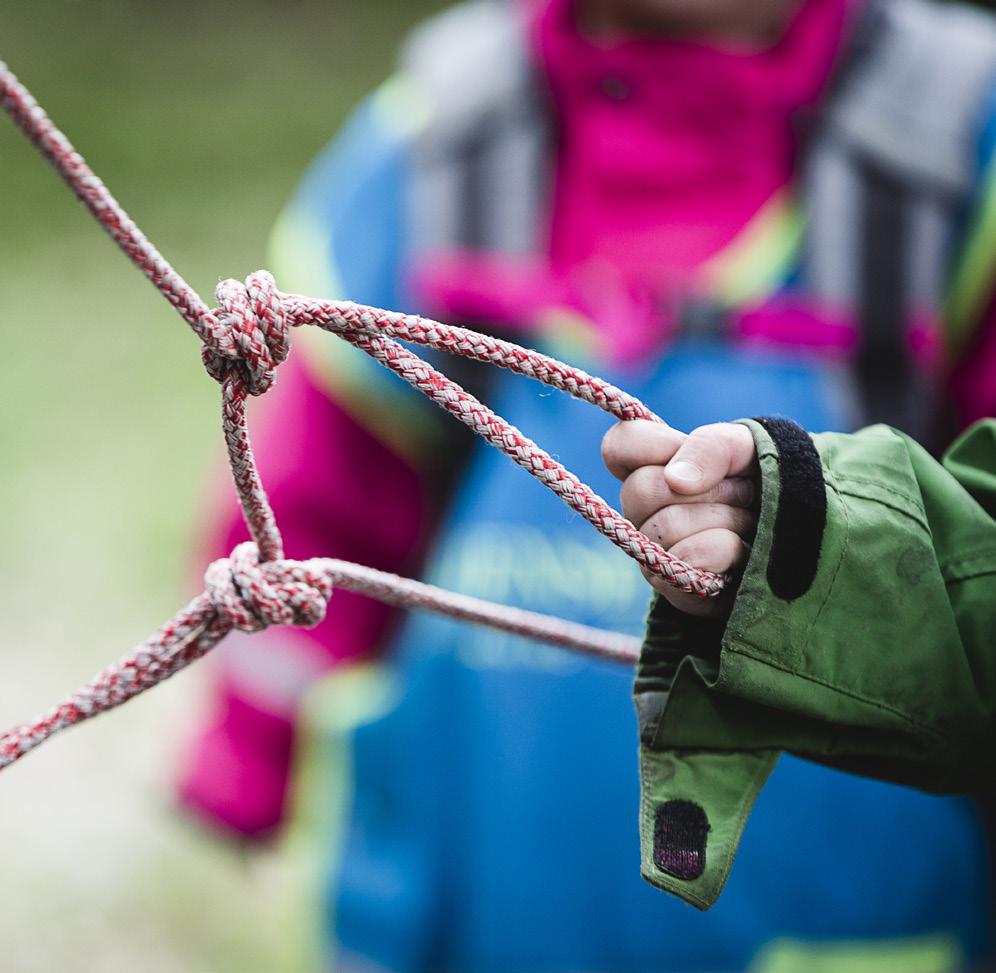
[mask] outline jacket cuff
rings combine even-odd
[[[772,525],[766,575],[769,588],[776,597],[791,602],[807,593],[815,580],[827,517],[827,500],[820,457],[810,435],[795,422],[782,418],[760,418],[755,420],[768,434],[776,450],[779,482],[779,500]]]
[[[643,875],[650,881],[705,909],[720,893],[752,804],[782,749],[846,771],[940,792],[971,789],[993,771],[994,757],[977,742],[996,725],[991,689],[996,682],[996,663],[970,646],[991,643],[991,579],[996,573],[993,520],[944,469],[898,432],[879,425],[850,436],[827,434],[810,437],[783,422],[744,420],[754,436],[761,477],[761,502],[755,541],[725,630],[677,617],[660,598],[654,602],[635,687],[641,730],[641,823]],[[817,502],[812,450],[818,454],[824,504]]]
[[[760,791],[779,758],[779,751],[771,749],[755,751],[714,751],[662,750],[640,747],[640,825],[641,875],[647,882],[705,911],[715,903],[726,883],[748,817]]]
[[[779,750],[745,751],[671,747],[661,725],[694,685],[714,683],[718,671],[724,623],[683,614],[657,595],[652,603],[633,690],[640,732],[640,820],[641,876],[648,882],[705,911],[717,900],[728,878],[743,829],[756,798],[778,758]],[[690,716],[700,727],[709,722]]]
[[[782,419],[745,420],[755,438],[762,483],[758,530],[729,624],[684,615],[660,597],[653,601],[634,688],[640,731],[640,807],[641,873],[647,881],[704,910],[715,903],[725,885],[752,806],[778,759],[791,722],[774,710],[763,712],[750,702],[722,694],[742,676],[730,647],[730,635],[747,630],[762,606],[777,600],[794,606],[793,616],[808,616],[807,604],[820,598],[811,591],[828,560],[840,555],[837,550],[824,550],[827,503],[823,466],[812,440],[798,425]]]

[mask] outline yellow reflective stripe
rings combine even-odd
[[[280,847],[284,884],[280,901],[287,914],[282,927],[290,933],[284,938],[285,954],[282,970],[321,970],[329,968],[329,954],[335,945],[329,941],[325,906],[333,892],[328,876],[339,874],[353,789],[352,740],[355,729],[384,715],[395,702],[396,685],[385,666],[365,663],[340,667],[318,682],[307,694],[302,705],[296,737],[293,782],[288,801],[286,825]]]
[[[964,957],[957,941],[943,933],[902,939],[851,941],[812,942],[788,939],[777,940],[764,947],[749,967],[749,973],[880,973],[949,973],[964,966]]]
[[[785,281],[798,257],[804,226],[803,218],[790,191],[785,188],[775,193],[761,208],[729,245],[705,263],[700,275],[707,295],[731,307],[761,300],[775,291]],[[606,357],[605,341],[596,324],[584,315],[570,308],[551,307],[540,310],[535,319],[546,350],[576,364],[587,364],[592,368]]]
[[[281,290],[321,298],[331,298],[342,293],[342,286],[337,273],[330,245],[330,234],[292,204],[279,215],[271,231],[267,247],[268,263]]]
[[[803,220],[790,190],[786,188],[775,192],[730,244],[704,265],[703,278],[709,294],[732,307],[768,296],[783,282],[797,256],[803,232]]]
[[[532,342],[539,345],[540,349],[554,356],[577,366],[586,364],[594,369],[606,360],[605,338],[591,319],[572,308],[555,306],[540,309],[534,320],[536,339]]]
[[[299,328],[294,339],[314,381],[376,439],[415,465],[422,465],[425,449],[434,448],[445,439],[446,427],[436,409],[396,377],[387,374],[383,367],[347,343],[315,328]],[[269,264],[282,290],[321,298],[334,299],[347,297],[332,249],[330,232],[293,203],[278,216],[270,235],[268,246]],[[430,104],[423,94],[403,77],[396,76],[383,83],[372,96],[374,108],[384,126],[405,138],[424,126],[430,114]]]
[[[945,334],[950,357],[955,358],[964,350],[994,288],[996,261],[996,155],[987,166],[978,206],[974,207],[974,217],[948,290],[945,301]]]
[[[383,83],[372,96],[374,109],[377,114],[382,115],[387,126],[402,136],[409,137],[422,130],[428,123],[432,113],[432,103],[427,94],[402,75],[395,75]]]
[[[348,411],[352,418],[379,441],[415,465],[422,465],[425,449],[434,447],[445,436],[444,428],[431,405],[413,400],[418,395],[399,379],[386,373],[383,367],[346,342],[316,328],[297,329],[293,340],[316,384]],[[270,265],[281,289],[316,297],[331,298],[343,292],[329,244],[329,235],[303,213],[291,206],[279,217],[272,232],[269,245]]]
[[[449,420],[421,395],[364,353],[341,339],[315,328],[301,329],[296,339],[303,354],[303,360],[313,381],[350,414],[354,420],[377,440],[416,467],[424,467],[427,451],[439,447],[445,440]]]

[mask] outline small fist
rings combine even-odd
[[[745,563],[757,526],[756,504],[760,491],[754,439],[747,426],[726,423],[703,426],[686,435],[659,422],[635,420],[619,423],[607,432],[602,443],[602,459],[609,471],[622,482],[621,499],[623,514],[649,537],[677,557],[695,567],[719,573],[734,572]],[[731,609],[735,592],[730,591],[710,600],[676,590],[655,574],[642,569],[649,583],[677,608],[698,616],[727,617]]]

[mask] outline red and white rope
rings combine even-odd
[[[206,590],[142,645],[41,717],[0,734],[0,770],[60,730],[120,704],[172,675],[211,649],[233,627],[252,632],[273,624],[313,626],[322,620],[334,587],[344,587],[399,607],[427,609],[604,658],[633,662],[640,647],[634,638],[472,598],[351,563],[328,559],[284,560],[281,537],[253,458],[246,417],[246,396],[263,394],[273,384],[276,367],[288,356],[290,327],[314,325],[336,334],[379,361],[532,474],[632,558],[679,589],[708,597],[721,592],[724,578],[683,563],[652,541],[543,449],[469,393],[397,342],[402,340],[503,367],[588,401],[619,419],[661,420],[638,400],[603,380],[532,350],[470,330],[396,312],[281,293],[268,272],[256,272],[243,284],[227,279],[217,287],[218,309],[210,309],[149,241],[20,82],[0,60],[0,103],[125,253],[173,305],[203,343],[202,358],[209,373],[221,384],[223,429],[233,480],[254,542],[238,546],[230,558],[212,563],[205,576]]]

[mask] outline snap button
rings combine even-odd
[[[622,102],[628,99],[631,93],[631,87],[626,81],[617,76],[610,75],[603,77],[600,81],[599,88],[604,96],[610,100]]]

